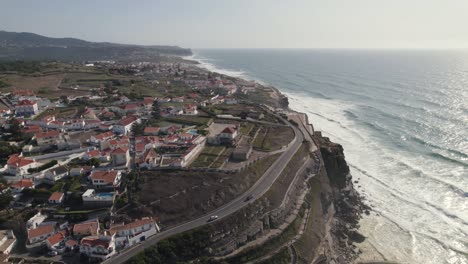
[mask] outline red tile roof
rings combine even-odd
[[[31,106],[37,103],[34,101],[26,100],[22,100],[16,105],[23,106]]]
[[[37,139],[43,138],[58,137],[60,134],[60,132],[56,130],[50,130],[50,131],[39,133],[38,133],[35,135]]]
[[[104,180],[104,182],[109,184],[113,184],[118,174],[118,171],[113,171],[93,171],[91,175],[91,179],[96,180]]]
[[[94,139],[101,140],[112,137],[113,135],[114,137],[114,133],[111,131],[107,131],[109,132],[106,132],[99,134],[93,137],[96,138]]]
[[[30,239],[43,235],[51,233],[54,231],[54,225],[47,225],[43,226],[40,226],[36,228],[28,230],[28,238]]]
[[[47,239],[47,242],[52,246],[57,244],[64,240],[65,236],[66,238],[66,233],[65,231],[61,231],[51,236]]]
[[[66,241],[65,245],[69,247],[73,247],[79,244],[78,243],[76,240],[70,239],[67,241]]]
[[[134,116],[130,116],[125,118],[121,120],[120,119],[119,125],[126,126],[132,123],[138,119],[138,118]]]
[[[30,164],[34,162],[35,161],[26,158],[20,157],[19,158],[19,154],[12,154],[14,155],[10,155],[9,160],[8,158],[7,164],[11,166],[22,167]]]
[[[96,219],[97,220],[89,221],[77,224],[74,225],[73,230],[74,235],[96,235],[98,234],[99,226],[99,221]]]
[[[112,151],[112,154],[126,154],[128,152],[128,148],[120,147],[117,148]]]
[[[34,184],[32,180],[28,179],[21,179],[21,180],[11,185],[11,187],[17,189],[26,188],[30,188],[34,186]]]
[[[102,240],[97,236],[90,236],[82,238],[81,243],[83,245],[87,245],[91,247],[95,247],[99,246],[107,249],[109,246],[109,241],[103,240]]]
[[[144,129],[144,133],[158,133],[160,129],[159,127],[147,127]]]
[[[130,223],[123,225],[115,226],[110,228],[110,233],[113,234],[119,231],[132,229],[148,224],[154,223],[154,222],[153,218],[149,217],[145,217],[141,219],[138,219]]]
[[[96,149],[94,150],[88,151],[86,154],[90,157],[95,157],[100,155],[100,151]]]
[[[56,192],[52,193],[48,200],[58,201],[61,200],[64,194],[65,193],[59,192]]]
[[[233,127],[227,127],[221,132],[224,133],[232,134],[237,130]]]

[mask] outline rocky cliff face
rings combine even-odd
[[[362,203],[362,198],[354,188],[350,171],[345,159],[343,148],[341,145],[331,142],[329,138],[323,137],[319,132],[315,134],[315,139],[319,146],[330,189],[330,193],[321,196],[323,217],[328,220],[324,229],[328,230],[322,238],[322,244],[318,247],[312,263],[352,263],[356,258],[359,253],[353,243],[356,242],[361,242],[365,239],[357,230],[359,227],[358,222],[361,217],[362,212],[369,209]]]

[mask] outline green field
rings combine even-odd
[[[191,165],[193,167],[209,167],[218,157],[223,151],[225,151],[226,147],[222,146],[206,146],[202,152],[194,161]]]

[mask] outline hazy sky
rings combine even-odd
[[[468,48],[468,0],[224,0],[169,0],[165,1],[151,0],[91,0],[64,1],[60,0],[0,0],[0,29],[10,31],[19,31],[32,32],[54,37],[75,37],[93,41],[104,41],[141,44],[167,44],[193,48]]]

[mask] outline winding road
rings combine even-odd
[[[163,231],[151,237],[137,245],[126,249],[122,251],[117,255],[101,263],[124,263],[132,257],[143,250],[155,244],[161,240],[180,233],[205,225],[209,223],[210,216],[217,215],[218,217],[217,221],[230,215],[247,205],[246,199],[251,195],[253,196],[252,201],[260,197],[266,193],[280,175],[289,162],[300,147],[303,142],[304,138],[301,131],[292,124],[288,122],[289,126],[295,131],[295,137],[288,147],[260,178],[250,189],[235,199],[203,216]]]

